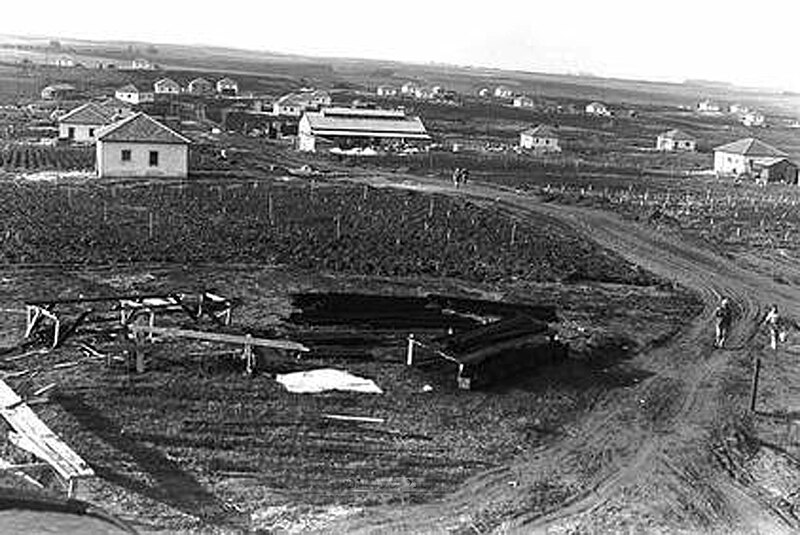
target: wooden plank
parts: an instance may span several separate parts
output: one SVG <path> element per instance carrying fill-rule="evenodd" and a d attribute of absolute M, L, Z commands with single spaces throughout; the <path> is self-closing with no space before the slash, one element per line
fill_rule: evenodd
<path fill-rule="evenodd" d="M 280 340 L 258 338 L 245 335 L 238 335 L 189 330 L 184 329 L 138 325 L 135 324 L 130 326 L 130 330 L 135 334 L 137 333 L 186 338 L 263 347 L 267 347 L 292 351 L 306 352 L 311 351 L 305 346 L 295 342 Z"/>
<path fill-rule="evenodd" d="M 0 414 L 16 432 L 9 434 L 9 438 L 20 447 L 33 454 L 50 464 L 59 475 L 66 480 L 78 477 L 89 477 L 94 476 L 94 472 L 89 465 L 70 448 L 51 430 L 39 419 L 33 411 L 4 381 L 0 380 Z"/>
<path fill-rule="evenodd" d="M 372 423 L 381 424 L 386 421 L 382 418 L 370 417 L 354 416 L 331 414 L 322 414 L 321 417 L 329 420 L 348 421 L 368 423 Z"/>

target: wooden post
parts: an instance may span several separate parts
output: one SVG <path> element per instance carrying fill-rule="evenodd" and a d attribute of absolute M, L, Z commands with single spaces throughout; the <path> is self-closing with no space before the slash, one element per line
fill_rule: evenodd
<path fill-rule="evenodd" d="M 413 366 L 414 343 L 415 344 L 414 334 L 413 333 L 408 336 L 407 352 L 407 356 L 406 361 L 407 366 Z"/>
<path fill-rule="evenodd" d="M 273 210 L 273 198 L 271 192 L 268 197 L 268 216 L 270 225 L 274 225 Z"/>
<path fill-rule="evenodd" d="M 341 215 L 337 215 L 335 218 L 336 229 L 335 232 L 336 239 L 339 240 L 341 237 Z"/>
<path fill-rule="evenodd" d="M 135 349 L 134 347 L 135 355 L 135 365 L 136 373 L 140 374 L 145 372 L 145 366 L 144 343 L 145 337 L 144 333 L 140 331 L 136 331 L 134 337 Z"/>
<path fill-rule="evenodd" d="M 148 212 L 148 228 L 149 238 L 152 239 L 153 237 L 154 224 L 154 220 L 152 212 Z"/>
<path fill-rule="evenodd" d="M 73 499 L 77 493 L 78 489 L 78 480 L 75 478 L 70 478 L 67 482 L 67 496 L 69 499 Z"/>
<path fill-rule="evenodd" d="M 752 380 L 751 390 L 750 411 L 755 412 L 756 408 L 756 404 L 758 389 L 759 378 L 761 366 L 761 358 L 756 358 L 755 362 L 753 375 Z"/>
<path fill-rule="evenodd" d="M 517 225 L 516 221 L 515 221 L 512 226 L 511 233 L 510 243 L 512 246 L 515 245 L 515 239 L 517 227 Z"/>

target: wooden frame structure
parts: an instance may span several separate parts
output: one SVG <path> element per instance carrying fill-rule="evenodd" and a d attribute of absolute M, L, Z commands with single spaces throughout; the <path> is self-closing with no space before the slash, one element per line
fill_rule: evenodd
<path fill-rule="evenodd" d="M 128 327 L 136 343 L 136 368 L 138 373 L 144 372 L 144 344 L 145 338 L 149 338 L 152 343 L 154 335 L 169 337 L 179 337 L 200 340 L 241 345 L 243 349 L 241 357 L 245 362 L 247 374 L 252 374 L 255 370 L 255 356 L 253 352 L 254 346 L 301 353 L 310 352 L 309 348 L 301 344 L 291 341 L 257 338 L 249 334 L 243 335 L 209 332 L 155 326 L 132 323 Z"/>
<path fill-rule="evenodd" d="M 55 299 L 26 301 L 26 325 L 25 338 L 29 338 L 33 332 L 45 319 L 53 322 L 53 349 L 59 345 L 84 321 L 95 312 L 95 308 L 84 308 L 77 320 L 68 330 L 63 329 L 63 312 L 59 312 L 58 308 L 66 306 L 107 306 L 107 312 L 119 312 L 120 326 L 126 326 L 141 315 L 147 315 L 152 327 L 156 313 L 184 313 L 197 322 L 204 316 L 221 325 L 230 325 L 231 321 L 232 301 L 209 291 L 204 291 L 197 294 L 184 293 L 128 295 L 100 297 Z"/>
<path fill-rule="evenodd" d="M 40 420 L 24 400 L 9 387 L 4 381 L 0 379 L 0 414 L 10 426 L 8 437 L 10 443 L 44 461 L 19 464 L 12 464 L 4 460 L 0 460 L 0 471 L 11 472 L 35 484 L 40 485 L 37 481 L 24 473 L 24 469 L 50 466 L 65 483 L 68 497 L 72 499 L 77 491 L 78 480 L 95 476 L 93 469 Z"/>

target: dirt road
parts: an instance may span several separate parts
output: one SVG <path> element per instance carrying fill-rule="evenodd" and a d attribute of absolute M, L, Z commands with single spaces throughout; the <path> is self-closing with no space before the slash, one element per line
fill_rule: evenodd
<path fill-rule="evenodd" d="M 370 176 L 369 184 L 415 189 L 460 196 L 503 210 L 523 219 L 529 214 L 544 214 L 623 256 L 628 260 L 664 278 L 695 290 L 706 305 L 704 311 L 679 335 L 662 346 L 642 351 L 631 364 L 654 374 L 636 386 L 611 393 L 552 446 L 472 479 L 441 502 L 408 508 L 371 511 L 369 516 L 335 528 L 353 532 L 531 532 L 554 533 L 616 532 L 789 533 L 800 529 L 794 517 L 778 511 L 756 488 L 746 485 L 747 477 L 736 473 L 736 433 L 725 436 L 725 422 L 747 407 L 746 390 L 735 386 L 747 383 L 751 356 L 762 348 L 753 341 L 757 320 L 771 302 L 794 317 L 799 313 L 800 291 L 738 267 L 723 257 L 641 225 L 624 221 L 612 214 L 579 207 L 547 204 L 527 194 L 478 183 L 459 190 L 434 179 Z M 732 298 L 740 312 L 727 350 L 713 348 L 713 310 L 721 294 Z"/>

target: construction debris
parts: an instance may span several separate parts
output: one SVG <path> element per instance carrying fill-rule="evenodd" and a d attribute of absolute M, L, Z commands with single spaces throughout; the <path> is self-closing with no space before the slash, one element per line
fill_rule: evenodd
<path fill-rule="evenodd" d="M 288 391 L 295 393 L 319 393 L 332 390 L 382 394 L 382 390 L 371 380 L 362 378 L 341 370 L 329 368 L 285 374 L 278 374 L 275 379 L 285 386 Z"/>

